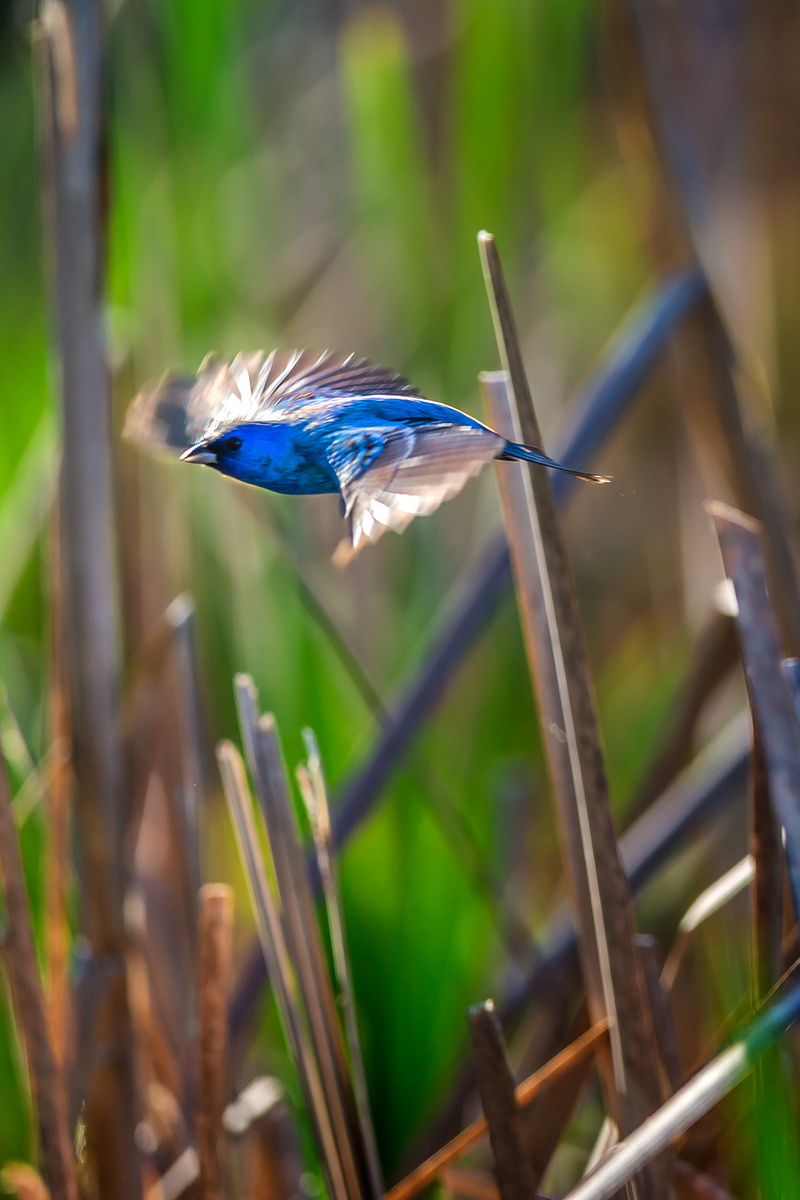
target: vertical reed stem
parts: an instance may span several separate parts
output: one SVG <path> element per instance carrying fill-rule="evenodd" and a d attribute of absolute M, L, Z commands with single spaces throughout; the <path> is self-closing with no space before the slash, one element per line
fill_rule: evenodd
<path fill-rule="evenodd" d="M 202 1200 L 221 1200 L 223 1193 L 223 1159 L 224 1143 L 222 1117 L 227 1097 L 228 1076 L 227 1014 L 229 993 L 233 912 L 233 890 L 225 885 L 207 884 L 201 888 L 199 896 L 199 945 L 197 995 L 199 1035 L 197 1138 Z"/>
<path fill-rule="evenodd" d="M 67 662 L 78 832 L 82 925 L 94 957 L 124 965 L 125 787 L 119 717 L 119 687 L 121 671 L 120 616 L 114 524 L 109 373 L 105 354 L 103 290 L 106 231 L 106 193 L 102 64 L 102 7 L 99 0 L 43 0 L 39 21 L 46 212 L 49 238 L 53 319 L 59 358 L 59 392 L 63 446 L 61 488 Z M 134 1139 L 135 1114 L 131 1034 L 124 970 L 99 972 L 106 982 L 93 1024 L 96 1046 L 87 1083 L 86 1118 L 88 1148 L 96 1170 L 100 1200 L 140 1200 L 141 1179 Z"/>

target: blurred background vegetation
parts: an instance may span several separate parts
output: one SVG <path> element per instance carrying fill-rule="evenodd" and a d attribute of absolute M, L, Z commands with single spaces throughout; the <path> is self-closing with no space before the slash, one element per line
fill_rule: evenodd
<path fill-rule="evenodd" d="M 452 0 L 438 5 L 251 0 L 122 0 L 108 7 L 109 333 L 117 426 L 137 388 L 175 364 L 193 370 L 207 352 L 294 345 L 355 351 L 406 373 L 425 394 L 482 415 L 476 374 L 497 364 L 475 241 L 479 228 L 495 233 L 509 274 L 546 445 L 610 336 L 645 289 L 678 264 L 665 236 L 663 186 L 648 128 L 627 104 L 628 68 L 607 9 L 586 0 Z M 343 853 L 343 886 L 371 1096 L 384 1167 L 391 1178 L 444 1097 L 467 1039 L 465 1008 L 491 991 L 508 957 L 497 904 L 512 908 L 535 935 L 563 897 L 563 878 L 516 608 L 509 597 L 392 783 L 384 802 Z M 342 575 L 329 564 L 341 521 L 335 501 L 261 496 L 245 507 L 235 485 L 211 474 L 147 461 L 120 445 L 119 496 L 128 659 L 171 599 L 185 589 L 195 598 L 208 739 L 236 735 L 231 676 L 249 670 L 278 720 L 290 765 L 302 756 L 301 728 L 315 728 L 334 793 L 369 750 L 376 718 L 335 643 L 309 609 L 297 572 L 312 584 L 383 700 L 415 663 L 500 516 L 491 471 L 443 510 L 382 543 Z M 578 493 L 566 529 L 596 681 L 614 803 L 621 822 L 722 571 L 699 503 L 706 491 L 676 403 L 676 374 L 668 358 L 653 376 L 631 418 L 594 466 L 615 476 L 612 486 Z M 57 467 L 57 431 L 40 200 L 29 0 L 0 6 L 0 396 L 0 671 L 4 733 L 16 789 L 46 754 L 48 521 Z M 796 505 L 797 293 L 792 162 L 757 139 L 764 55 L 772 44 L 746 4 L 676 5 L 687 43 L 686 80 L 701 126 L 707 204 L 705 260 L 753 384 L 751 420 L 779 448 L 789 506 Z M 0 1032 L 0 1161 L 31 1157 L 34 1144 L 20 1050 L 4 1000 Z M 642 911 L 674 911 L 743 851 L 744 831 L 683 856 Z M 741 927 L 724 921 L 701 947 L 709 988 L 707 1029 L 740 993 L 746 949 Z M 237 945 L 242 954 L 253 928 L 226 815 L 216 784 L 201 832 L 205 875 L 237 885 Z M 41 932 L 46 816 L 33 801 L 19 818 L 34 912 Z M 260 1038 L 240 1070 L 292 1075 L 271 1004 L 264 1001 Z M 153 833 L 138 850 L 144 875 L 167 870 L 157 837 L 163 797 L 150 789 L 146 811 Z M 734 679 L 705 714 L 703 737 L 719 726 L 744 696 Z M 578 1158 L 590 1148 L 601 1113 L 590 1106 L 571 1133 Z M 754 97 L 747 128 L 728 102 L 746 83 Z M 476 861 L 500 884 L 494 897 L 476 882 Z"/>

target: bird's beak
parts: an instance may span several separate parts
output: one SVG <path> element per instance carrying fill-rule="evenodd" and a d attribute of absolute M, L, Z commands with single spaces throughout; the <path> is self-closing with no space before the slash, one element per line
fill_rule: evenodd
<path fill-rule="evenodd" d="M 216 465 L 218 461 L 216 452 L 210 449 L 208 442 L 201 441 L 184 451 L 180 456 L 180 460 L 193 463 L 212 465 Z"/>

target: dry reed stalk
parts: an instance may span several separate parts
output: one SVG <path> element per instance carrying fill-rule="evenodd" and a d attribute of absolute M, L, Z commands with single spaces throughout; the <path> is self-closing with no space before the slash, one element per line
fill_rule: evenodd
<path fill-rule="evenodd" d="M 469 1021 L 477 1084 L 487 1128 L 501 1200 L 535 1200 L 536 1186 L 531 1163 L 524 1143 L 520 1110 L 516 1100 L 513 1077 L 508 1061 L 502 1033 L 492 1002 L 488 1001 L 469 1010 Z"/>
<path fill-rule="evenodd" d="M 461 1158 L 488 1133 L 486 1118 L 481 1117 L 470 1125 L 387 1192 L 384 1200 L 409 1200 L 438 1178 L 443 1170 Z M 604 1019 L 588 1031 L 515 1089 L 515 1100 L 520 1107 L 526 1106 L 579 1063 L 594 1057 L 608 1033 L 608 1021 Z"/>
<path fill-rule="evenodd" d="M 754 720 L 759 730 L 770 798 L 776 821 L 785 831 L 785 849 L 795 913 L 800 915 L 800 809 L 796 800 L 800 793 L 800 732 L 791 692 L 782 669 L 778 634 L 768 592 L 762 526 L 746 515 L 718 502 L 709 502 L 706 507 L 714 522 L 726 572 L 733 582 L 738 605 L 737 624 Z"/>
<path fill-rule="evenodd" d="M 206 884 L 199 891 L 197 992 L 198 1038 L 197 1147 L 200 1168 L 200 1183 L 203 1200 L 220 1200 L 224 1192 L 224 1161 L 223 1113 L 226 1103 L 228 1086 L 227 1023 L 233 923 L 233 891 L 228 885 Z"/>
<path fill-rule="evenodd" d="M 49 1037 L 45 999 L 38 970 L 31 918 L 20 846 L 14 819 L 5 757 L 0 749 L 0 878 L 5 902 L 6 924 L 3 931 L 2 956 L 8 979 L 15 1020 L 25 1046 L 31 1089 L 38 1122 L 42 1172 L 53 1200 L 77 1200 L 77 1185 L 67 1115 L 67 1106 L 63 1083 Z"/>
<path fill-rule="evenodd" d="M 120 615 L 115 538 L 109 373 L 104 350 L 105 311 L 102 295 L 106 238 L 105 213 L 102 10 L 99 0 L 45 0 L 37 45 L 43 98 L 41 114 L 44 139 L 45 210 L 49 236 L 53 321 L 58 348 L 62 440 L 61 507 L 72 758 L 76 780 L 76 814 L 79 838 L 82 923 L 93 955 L 121 961 L 124 950 L 124 921 L 126 797 L 119 715 L 121 664 Z M 141 1190 L 134 1136 L 135 1119 L 131 1036 L 124 971 L 108 972 L 94 1027 L 104 1047 L 92 1055 L 86 1102 L 87 1137 L 102 1200 L 140 1200 Z"/>
<path fill-rule="evenodd" d="M 576 917 L 583 970 L 593 1021 L 608 1015 L 610 1022 L 609 1055 L 600 1058 L 607 1104 L 623 1132 L 636 1127 L 662 1099 L 657 1073 L 655 1041 L 626 878 L 620 861 L 598 732 L 593 689 L 567 560 L 547 472 L 536 466 L 503 466 L 497 470 L 532 680 L 536 689 L 543 739 L 553 780 L 565 866 Z M 506 372 L 482 380 L 495 428 L 510 439 L 539 447 L 542 443 L 519 345 L 519 340 L 497 249 L 491 236 L 482 232 L 479 241 L 499 352 Z M 668 1194 L 668 1180 L 655 1163 L 644 1188 L 655 1199 Z"/>

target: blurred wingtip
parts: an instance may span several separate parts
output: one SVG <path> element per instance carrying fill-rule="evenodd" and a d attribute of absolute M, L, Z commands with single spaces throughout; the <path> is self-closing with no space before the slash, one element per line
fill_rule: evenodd
<path fill-rule="evenodd" d="M 183 450 L 195 440 L 189 436 L 187 408 L 195 380 L 171 371 L 163 376 L 160 382 L 146 384 L 130 404 L 125 417 L 121 436 L 126 443 L 153 451 L 160 451 L 173 455 Z"/>

